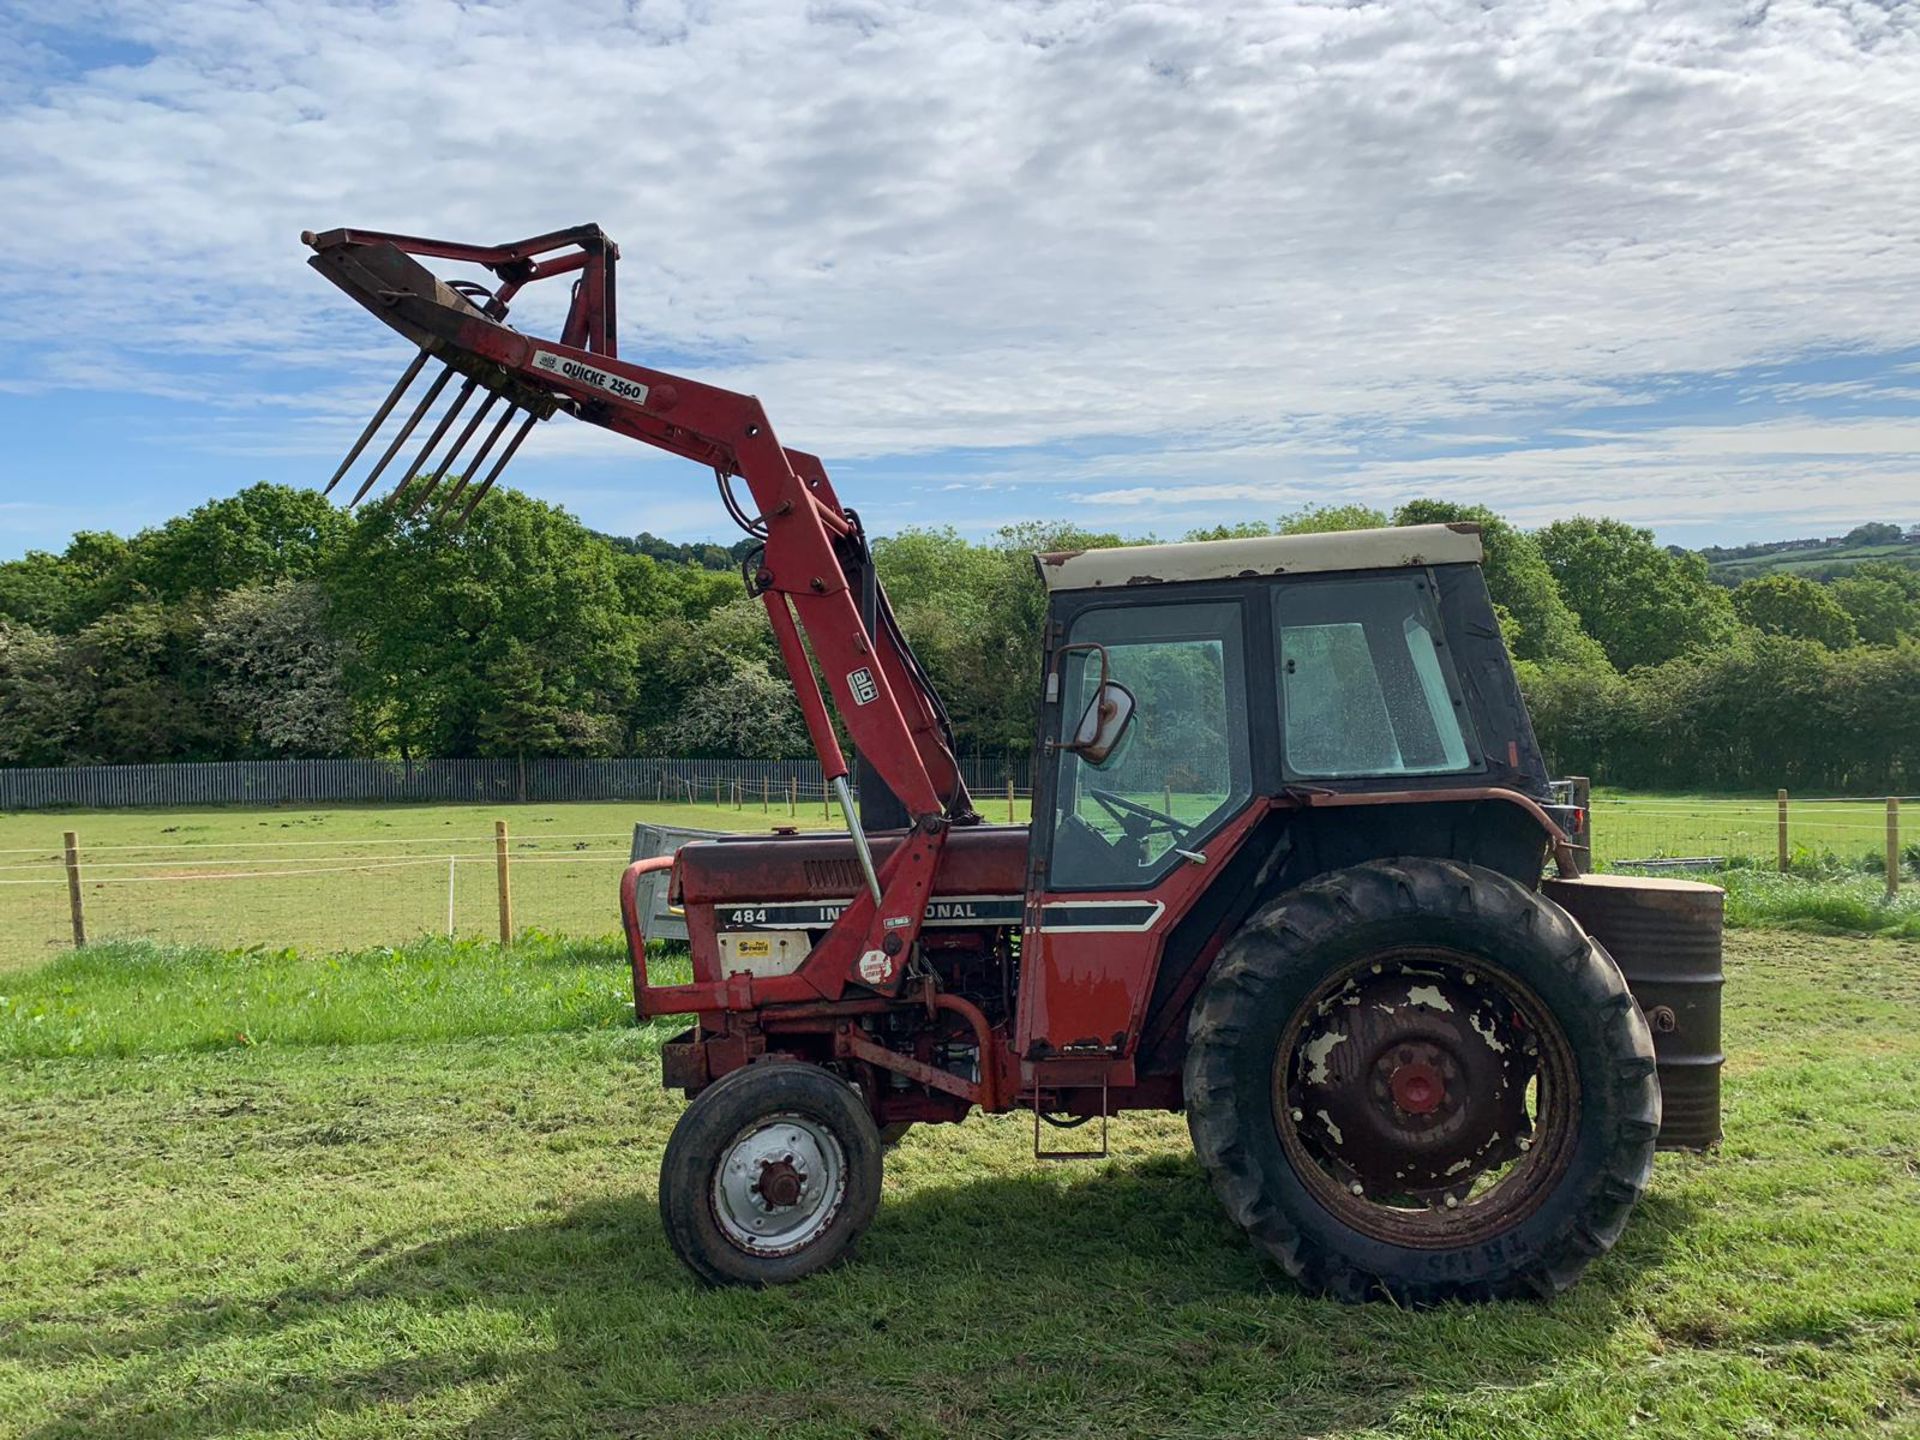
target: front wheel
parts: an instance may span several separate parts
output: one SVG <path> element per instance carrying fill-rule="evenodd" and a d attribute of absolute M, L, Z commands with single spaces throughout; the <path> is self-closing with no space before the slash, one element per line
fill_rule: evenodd
<path fill-rule="evenodd" d="M 1185 1086 L 1190 1132 L 1218 1196 L 1257 1245 L 1306 1286 L 1352 1301 L 1382 1295 L 1406 1303 L 1558 1293 L 1616 1240 L 1650 1175 L 1661 1109 L 1650 1033 L 1611 958 L 1559 907 L 1497 872 L 1440 860 L 1414 858 L 1366 863 L 1307 884 L 1260 909 L 1223 951 L 1190 1018 Z"/>
<path fill-rule="evenodd" d="M 660 1203 L 665 1234 L 677 1257 L 707 1283 L 758 1286 L 792 1282 L 838 1263 L 871 1222 L 881 1194 L 882 1142 L 867 1107 L 852 1087 L 819 1066 L 791 1061 L 768 1061 L 738 1069 L 695 1095 L 670 1136 L 660 1174 Z"/>

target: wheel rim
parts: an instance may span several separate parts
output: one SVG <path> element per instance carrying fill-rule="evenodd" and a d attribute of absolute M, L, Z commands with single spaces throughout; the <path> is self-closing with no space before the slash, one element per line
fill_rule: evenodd
<path fill-rule="evenodd" d="M 1539 1207 L 1571 1161 L 1579 1085 L 1564 1032 L 1529 986 L 1478 957 L 1434 947 L 1409 947 L 1372 955 L 1338 970 L 1294 1013 L 1281 1039 L 1272 1077 L 1276 1128 L 1293 1167 L 1324 1206 L 1357 1231 L 1393 1243 L 1432 1248 L 1457 1246 L 1510 1229 Z"/>
<path fill-rule="evenodd" d="M 743 1129 L 721 1153 L 713 1175 L 711 1201 L 716 1224 L 728 1241 L 746 1253 L 768 1257 L 795 1253 L 824 1234 L 840 1211 L 845 1192 L 847 1168 L 843 1148 L 831 1129 L 813 1118 L 795 1113 L 782 1113 L 763 1118 Z"/>

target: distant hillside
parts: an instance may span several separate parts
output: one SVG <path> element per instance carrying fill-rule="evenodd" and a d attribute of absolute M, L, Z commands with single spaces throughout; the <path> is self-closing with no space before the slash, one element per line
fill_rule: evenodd
<path fill-rule="evenodd" d="M 1803 538 L 1726 547 L 1706 547 L 1698 552 L 1708 562 L 1711 579 L 1729 587 L 1764 574 L 1783 572 L 1822 582 L 1850 574 L 1863 561 L 1884 561 L 1920 570 L 1920 525 L 1905 527 L 1882 522 L 1858 526 L 1844 535 L 1819 538 Z"/>

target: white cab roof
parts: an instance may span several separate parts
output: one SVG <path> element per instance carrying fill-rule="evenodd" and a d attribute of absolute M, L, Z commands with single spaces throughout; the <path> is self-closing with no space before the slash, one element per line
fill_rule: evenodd
<path fill-rule="evenodd" d="M 1353 570 L 1397 569 L 1459 563 L 1479 563 L 1484 556 L 1478 525 L 1455 523 L 1043 553 L 1034 556 L 1048 590 L 1072 590 Z"/>

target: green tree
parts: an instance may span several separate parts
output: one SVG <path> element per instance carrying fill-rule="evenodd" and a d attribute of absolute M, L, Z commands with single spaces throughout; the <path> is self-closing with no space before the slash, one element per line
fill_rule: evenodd
<path fill-rule="evenodd" d="M 687 694 L 678 710 L 658 732 L 664 750 L 675 755 L 753 758 L 780 758 L 808 753 L 808 739 L 785 673 L 776 676 L 761 659 L 727 656 Z"/>
<path fill-rule="evenodd" d="M 1277 533 L 1283 535 L 1313 534 L 1386 527 L 1390 521 L 1383 511 L 1359 504 L 1311 505 L 1279 516 L 1275 529 Z"/>
<path fill-rule="evenodd" d="M 229 498 L 210 501 L 154 530 L 143 532 L 132 541 L 131 571 L 144 593 L 169 603 L 198 595 L 212 595 L 282 579 L 299 579 L 314 575 L 345 536 L 349 523 L 345 514 L 318 491 L 261 482 Z"/>
<path fill-rule="evenodd" d="M 473 755 L 484 747 L 498 754 L 508 743 L 490 717 L 524 704 L 522 651 L 533 656 L 539 671 L 538 701 L 585 733 L 612 736 L 632 690 L 636 627 L 627 617 L 613 550 L 564 511 L 510 490 L 497 490 L 464 527 L 428 518 L 408 520 L 390 504 L 364 509 L 322 574 L 331 614 L 349 650 L 344 671 L 365 744 L 407 755 Z"/>
<path fill-rule="evenodd" d="M 0 616 L 46 630 L 68 635 L 95 620 L 111 608 L 132 598 L 128 543 L 107 532 L 77 532 L 61 555 L 32 550 L 20 560 L 0 563 Z"/>
<path fill-rule="evenodd" d="M 1868 522 L 1854 528 L 1844 536 L 1843 543 L 1848 546 L 1871 546 L 1894 545 L 1901 543 L 1904 538 L 1904 533 L 1899 525 L 1881 522 Z"/>
<path fill-rule="evenodd" d="M 0 618 L 0 763 L 23 766 L 54 766 L 68 762 L 85 696 L 71 664 L 70 641 Z"/>
<path fill-rule="evenodd" d="M 1829 588 L 1833 597 L 1852 619 L 1862 641 L 1873 646 L 1894 646 L 1904 637 L 1920 637 L 1920 572 L 1883 562 L 1872 562 L 1860 565 L 1853 574 L 1833 582 Z"/>
<path fill-rule="evenodd" d="M 344 647 L 329 624 L 325 596 L 316 580 L 284 580 L 229 592 L 210 603 L 201 637 L 201 647 L 214 666 L 213 696 L 226 710 L 248 753 L 266 756 L 323 757 L 345 754 L 352 742 L 352 707 L 344 682 Z"/>
<path fill-rule="evenodd" d="M 1415 499 L 1400 506 L 1393 518 L 1395 525 L 1471 523 L 1480 526 L 1484 555 L 1483 568 L 1490 595 L 1499 611 L 1508 646 L 1517 660 L 1581 667 L 1606 667 L 1607 658 L 1599 643 L 1582 629 L 1581 618 L 1567 600 L 1535 537 L 1521 530 L 1483 506 L 1470 506 L 1434 499 Z"/>
<path fill-rule="evenodd" d="M 1813 641 L 1830 649 L 1845 649 L 1859 640 L 1852 616 L 1827 588 L 1789 573 L 1775 573 L 1742 582 L 1732 593 L 1732 603 L 1740 620 L 1766 634 L 1781 635 Z"/>
<path fill-rule="evenodd" d="M 1732 640 L 1736 622 L 1726 593 L 1708 581 L 1706 560 L 1694 553 L 1673 553 L 1656 544 L 1650 531 L 1615 520 L 1581 516 L 1555 522 L 1536 534 L 1540 549 L 1566 601 L 1615 666 L 1624 669 L 1661 662 L 1700 649 L 1723 645 Z"/>
<path fill-rule="evenodd" d="M 201 617 L 191 609 L 144 601 L 106 614 L 73 637 L 69 654 L 84 695 L 79 726 L 71 747 L 77 762 L 118 764 L 218 760 L 237 752 L 241 740 L 226 712 L 214 699 L 214 672 L 201 646 Z"/>

